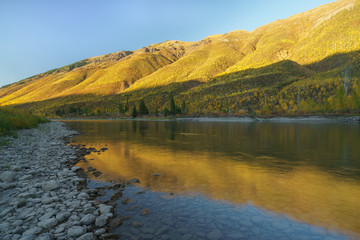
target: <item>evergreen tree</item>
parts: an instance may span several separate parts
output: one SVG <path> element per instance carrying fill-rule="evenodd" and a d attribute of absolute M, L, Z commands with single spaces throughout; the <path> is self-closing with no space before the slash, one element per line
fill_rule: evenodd
<path fill-rule="evenodd" d="M 183 114 L 185 114 L 186 110 L 186 105 L 185 100 L 182 101 L 181 112 Z"/>
<path fill-rule="evenodd" d="M 163 113 L 165 117 L 168 115 L 169 115 L 169 111 L 165 106 Z"/>
<path fill-rule="evenodd" d="M 169 113 L 173 115 L 175 115 L 177 111 L 174 99 L 171 95 L 170 100 L 170 112 Z"/>
<path fill-rule="evenodd" d="M 132 117 L 135 118 L 136 118 L 138 113 L 135 105 L 134 106 L 132 112 Z"/>
<path fill-rule="evenodd" d="M 129 108 L 128 99 L 127 97 L 126 102 L 124 109 L 124 113 L 128 112 Z"/>
<path fill-rule="evenodd" d="M 149 113 L 149 112 L 145 104 L 143 99 L 141 99 L 139 106 L 139 114 L 142 115 L 148 115 Z"/>
<path fill-rule="evenodd" d="M 119 103 L 118 106 L 119 113 L 123 113 L 121 114 L 125 113 L 125 110 L 122 103 Z"/>

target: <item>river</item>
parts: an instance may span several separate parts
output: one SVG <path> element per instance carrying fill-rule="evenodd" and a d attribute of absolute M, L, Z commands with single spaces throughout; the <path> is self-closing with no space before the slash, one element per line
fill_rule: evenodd
<path fill-rule="evenodd" d="M 90 176 L 94 184 L 101 184 L 138 178 L 140 183 L 126 189 L 124 196 L 131 198 L 125 206 L 119 202 L 117 210 L 125 216 L 131 216 L 116 230 L 120 235 L 120 239 L 326 239 L 358 239 L 360 232 L 360 126 L 356 124 L 318 121 L 314 122 L 227 122 L 167 121 L 131 121 L 127 120 L 66 121 L 68 126 L 83 133 L 73 139 L 76 144 L 82 144 L 99 149 L 103 147 L 109 148 L 105 152 L 88 154 L 84 160 L 77 165 L 85 169 L 92 167 L 103 173 L 100 177 Z M 148 209 L 148 214 L 144 214 L 143 209 Z"/>

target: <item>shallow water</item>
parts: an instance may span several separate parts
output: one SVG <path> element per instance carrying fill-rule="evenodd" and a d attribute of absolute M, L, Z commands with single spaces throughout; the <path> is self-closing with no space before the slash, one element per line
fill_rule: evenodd
<path fill-rule="evenodd" d="M 177 239 L 359 239 L 360 224 L 360 125 L 325 122 L 307 123 L 203 122 L 149 121 L 68 121 L 69 126 L 84 133 L 73 139 L 78 143 L 99 149 L 106 146 L 108 150 L 100 154 L 94 153 L 85 157 L 87 161 L 77 164 L 86 169 L 90 166 L 102 172 L 102 177 L 93 179 L 104 182 L 136 178 L 142 182 L 136 186 L 126 188 L 124 195 L 132 199 L 131 203 L 124 205 L 120 203 L 117 210 L 123 215 L 132 216 L 117 229 L 122 239 L 138 238 Z M 145 216 L 140 213 L 145 207 L 151 212 Z M 146 189 L 144 194 L 136 194 L 140 189 Z M 143 225 L 133 226 L 134 221 Z"/>

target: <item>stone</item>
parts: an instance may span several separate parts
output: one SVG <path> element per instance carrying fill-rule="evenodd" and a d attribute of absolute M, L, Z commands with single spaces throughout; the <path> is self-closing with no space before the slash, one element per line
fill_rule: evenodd
<path fill-rule="evenodd" d="M 28 236 L 23 236 L 19 239 L 22 240 L 36 240 L 36 236 L 32 235 L 26 235 Z"/>
<path fill-rule="evenodd" d="M 42 228 L 38 227 L 33 227 L 25 231 L 22 235 L 23 236 L 37 235 L 38 234 L 42 232 Z"/>
<path fill-rule="evenodd" d="M 6 216 L 8 214 L 14 211 L 14 208 L 12 207 L 10 207 L 4 210 L 0 213 L 0 218 L 2 218 Z"/>
<path fill-rule="evenodd" d="M 14 188 L 18 185 L 15 183 L 8 183 L 0 182 L 0 189 L 4 189 L 5 190 L 13 188 Z"/>
<path fill-rule="evenodd" d="M 97 209 L 93 207 L 89 207 L 85 209 L 84 212 L 86 214 L 90 214 L 95 212 L 96 210 Z"/>
<path fill-rule="evenodd" d="M 63 225 L 59 225 L 55 230 L 54 232 L 55 234 L 59 233 L 64 232 L 65 228 Z"/>
<path fill-rule="evenodd" d="M 44 228 L 44 229 L 51 228 L 57 225 L 58 224 L 58 220 L 57 219 L 53 217 L 54 218 L 51 218 L 41 221 L 37 223 L 38 226 Z"/>
<path fill-rule="evenodd" d="M 115 228 L 121 225 L 122 224 L 122 220 L 125 218 L 122 217 L 117 217 L 113 219 L 111 219 L 110 224 L 109 223 L 110 228 Z"/>
<path fill-rule="evenodd" d="M 141 232 L 146 233 L 150 233 L 152 234 L 156 231 L 152 228 L 146 227 L 142 227 L 144 228 L 141 228 Z"/>
<path fill-rule="evenodd" d="M 127 185 L 128 184 L 140 183 L 140 180 L 136 178 L 132 178 L 134 179 L 129 179 L 131 180 L 127 181 Z"/>
<path fill-rule="evenodd" d="M 86 230 L 85 229 L 84 227 L 80 226 L 74 226 L 70 228 L 69 228 L 67 232 L 67 235 L 70 237 L 78 237 L 84 234 Z"/>
<path fill-rule="evenodd" d="M 73 172 L 77 172 L 81 170 L 81 169 L 82 168 L 78 167 L 75 166 L 71 168 L 72 173 Z"/>
<path fill-rule="evenodd" d="M 54 180 L 52 180 L 42 183 L 42 189 L 45 191 L 49 191 L 57 189 L 59 187 L 59 183 L 58 182 Z"/>
<path fill-rule="evenodd" d="M 91 167 L 89 167 L 88 166 L 87 171 L 90 172 L 96 171 L 96 169 Z"/>
<path fill-rule="evenodd" d="M 154 239 L 154 235 L 150 234 L 145 234 L 143 233 L 139 235 L 141 238 L 142 239 Z"/>
<path fill-rule="evenodd" d="M 5 221 L 1 223 L 0 226 L 0 234 L 2 232 L 6 232 L 10 227 L 10 223 Z"/>
<path fill-rule="evenodd" d="M 117 191 L 119 192 L 115 192 L 111 197 L 110 200 L 112 201 L 116 201 L 120 198 L 122 197 L 122 192 L 121 191 Z"/>
<path fill-rule="evenodd" d="M 96 239 L 96 236 L 92 233 L 87 233 L 83 235 L 76 239 L 77 240 L 92 240 Z"/>
<path fill-rule="evenodd" d="M 11 182 L 15 179 L 16 173 L 12 171 L 4 171 L 6 172 L 2 172 L 0 175 L 0 180 L 4 182 Z"/>
<path fill-rule="evenodd" d="M 220 239 L 222 239 L 223 235 L 221 231 L 217 229 L 213 229 L 212 231 L 207 234 L 207 239 L 215 240 Z"/>
<path fill-rule="evenodd" d="M 36 240 L 53 240 L 54 238 L 54 236 L 50 233 L 43 233 L 45 234 L 40 234 L 42 235 L 38 236 Z"/>
<path fill-rule="evenodd" d="M 119 234 L 113 233 L 105 233 L 101 235 L 100 238 L 101 239 L 117 239 L 119 238 Z"/>
<path fill-rule="evenodd" d="M 59 223 L 61 223 L 67 220 L 71 215 L 72 214 L 68 211 L 64 211 L 62 212 L 58 212 L 60 213 L 56 214 L 56 219 L 57 219 Z"/>
<path fill-rule="evenodd" d="M 26 200 L 22 199 L 18 200 L 18 202 L 16 204 L 16 208 L 21 208 L 25 206 L 26 204 Z"/>
<path fill-rule="evenodd" d="M 81 192 L 78 196 L 79 199 L 89 199 L 89 195 L 87 193 L 83 192 Z"/>
<path fill-rule="evenodd" d="M 49 204 L 55 201 L 53 199 L 52 197 L 45 197 L 43 198 L 42 198 L 41 202 L 44 204 Z"/>
<path fill-rule="evenodd" d="M 113 209 L 113 208 L 114 207 L 103 204 L 100 204 L 99 207 L 100 212 L 103 214 L 111 213 Z"/>
<path fill-rule="evenodd" d="M 149 210 L 145 208 L 145 210 L 144 208 L 141 212 L 142 215 L 148 215 L 150 212 L 150 210 Z"/>
<path fill-rule="evenodd" d="M 41 221 L 42 221 L 50 218 L 56 214 L 56 212 L 57 211 L 54 210 L 50 211 L 45 214 L 38 219 Z"/>
<path fill-rule="evenodd" d="M 23 224 L 23 220 L 18 220 L 20 219 L 16 220 L 11 224 L 14 226 L 19 226 Z"/>
<path fill-rule="evenodd" d="M 143 224 L 139 222 L 135 221 L 132 223 L 133 226 L 138 227 L 142 226 Z"/>
<path fill-rule="evenodd" d="M 124 187 L 123 186 L 123 185 L 119 183 L 115 184 L 112 186 L 113 191 L 114 190 L 117 190 Z"/>
<path fill-rule="evenodd" d="M 105 233 L 107 231 L 103 228 L 101 228 L 95 231 L 96 236 L 99 236 Z"/>
<path fill-rule="evenodd" d="M 129 198 L 125 198 L 120 202 L 124 205 L 128 205 L 127 204 L 132 202 L 133 201 Z"/>
<path fill-rule="evenodd" d="M 95 222 L 95 226 L 98 227 L 102 227 L 106 225 L 107 223 L 108 217 L 102 215 L 98 217 L 97 217 Z"/>
<path fill-rule="evenodd" d="M 81 223 L 85 225 L 89 225 L 94 222 L 96 218 L 95 216 L 91 214 L 88 214 L 84 216 L 80 221 Z"/>

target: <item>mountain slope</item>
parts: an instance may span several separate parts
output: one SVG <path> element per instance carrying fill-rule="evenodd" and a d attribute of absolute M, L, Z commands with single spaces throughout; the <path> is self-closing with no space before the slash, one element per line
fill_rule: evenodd
<path fill-rule="evenodd" d="M 176 103 L 185 102 L 187 113 L 242 113 L 251 109 L 260 113 L 294 113 L 300 111 L 353 111 L 359 108 L 359 92 L 360 8 L 360 0 L 340 0 L 282 20 L 278 20 L 249 32 L 239 30 L 224 34 L 213 35 L 196 42 L 169 41 L 151 45 L 135 51 L 124 51 L 91 58 L 23 80 L 0 89 L 0 105 L 16 105 L 52 115 L 59 109 L 65 113 L 68 106 L 75 106 L 79 109 L 87 109 L 78 112 L 87 114 L 97 112 L 117 112 L 117 104 L 127 102 L 131 105 L 144 98 L 151 111 L 162 111 L 169 102 L 169 95 L 175 96 Z"/>

